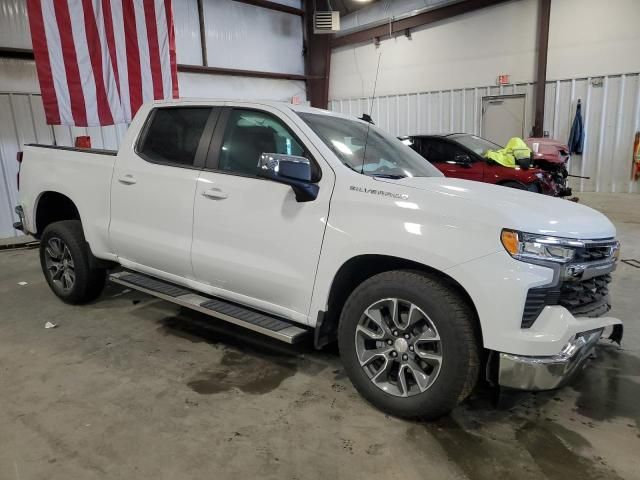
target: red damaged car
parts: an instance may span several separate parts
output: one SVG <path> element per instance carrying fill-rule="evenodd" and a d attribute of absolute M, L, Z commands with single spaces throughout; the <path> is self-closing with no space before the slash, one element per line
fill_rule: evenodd
<path fill-rule="evenodd" d="M 419 135 L 399 138 L 424 157 L 448 177 L 452 177 L 479 181 L 556 196 L 571 196 L 571 189 L 566 186 L 568 153 L 564 158 L 557 153 L 562 145 L 547 139 L 527 139 L 528 146 L 533 149 L 533 142 L 537 143 L 538 154 L 534 153 L 531 160 L 514 168 L 506 167 L 484 157 L 488 149 L 495 150 L 504 148 L 490 141 L 472 134 L 456 133 L 445 135 Z"/>

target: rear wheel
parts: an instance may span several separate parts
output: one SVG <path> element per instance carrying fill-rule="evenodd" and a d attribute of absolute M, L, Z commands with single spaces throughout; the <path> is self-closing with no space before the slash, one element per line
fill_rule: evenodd
<path fill-rule="evenodd" d="M 49 224 L 43 232 L 40 242 L 40 257 L 42 270 L 51 289 L 59 298 L 68 303 L 75 304 L 85 303 L 98 297 L 105 286 L 106 273 L 104 269 L 91 268 L 89 262 L 89 254 L 80 221 L 76 220 L 66 220 Z"/>
<path fill-rule="evenodd" d="M 364 282 L 351 295 L 344 306 L 339 327 L 339 349 L 347 372 L 356 389 L 373 405 L 393 415 L 411 418 L 435 419 L 449 412 L 471 392 L 477 381 L 479 368 L 478 346 L 474 330 L 474 314 L 463 298 L 454 290 L 434 278 L 413 271 L 392 271 L 377 275 Z"/>

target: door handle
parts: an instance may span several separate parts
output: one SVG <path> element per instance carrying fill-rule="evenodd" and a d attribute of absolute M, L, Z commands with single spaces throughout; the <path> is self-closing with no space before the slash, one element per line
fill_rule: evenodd
<path fill-rule="evenodd" d="M 132 176 L 134 175 L 127 174 L 120 177 L 119 177 L 118 181 L 123 184 L 130 185 L 132 185 L 136 183 L 136 178 Z"/>
<path fill-rule="evenodd" d="M 218 200 L 222 200 L 227 198 L 229 196 L 219 188 L 212 188 L 202 192 L 202 195 L 208 198 Z"/>

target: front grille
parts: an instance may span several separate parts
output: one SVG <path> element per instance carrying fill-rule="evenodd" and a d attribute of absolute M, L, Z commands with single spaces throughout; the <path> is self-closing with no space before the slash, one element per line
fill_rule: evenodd
<path fill-rule="evenodd" d="M 597 261 L 609 258 L 612 254 L 613 245 L 609 243 L 610 244 L 597 244 L 576 248 L 575 251 L 574 262 L 580 263 Z"/>
<path fill-rule="evenodd" d="M 607 274 L 582 281 L 566 282 L 554 287 L 541 287 L 530 289 L 527 295 L 521 324 L 521 328 L 530 328 L 546 305 L 559 305 L 564 307 L 575 316 L 597 317 L 607 312 L 611 308 L 610 303 L 608 286 L 611 281 L 611 275 Z"/>

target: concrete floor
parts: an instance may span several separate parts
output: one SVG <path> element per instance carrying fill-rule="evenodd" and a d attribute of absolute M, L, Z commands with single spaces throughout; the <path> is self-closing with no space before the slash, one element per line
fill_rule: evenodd
<path fill-rule="evenodd" d="M 480 391 L 448 417 L 432 424 L 408 422 L 386 416 L 362 401 L 344 374 L 335 350 L 316 352 L 308 344 L 293 349 L 223 325 L 148 296 L 110 286 L 99 301 L 85 307 L 71 307 L 55 299 L 41 275 L 36 250 L 0 251 L 0 479 L 86 479 L 99 478 L 150 479 L 214 478 L 315 479 L 333 478 L 436 479 L 640 479 L 640 300 L 640 270 L 621 263 L 614 279 L 614 313 L 627 321 L 623 349 L 603 343 L 598 356 L 572 385 L 556 392 L 502 395 L 495 407 L 490 392 Z M 623 243 L 622 258 L 640 258 L 640 196 L 582 195 L 582 201 L 606 211 L 617 225 Z M 59 325 L 55 329 L 44 329 L 47 320 Z"/>

